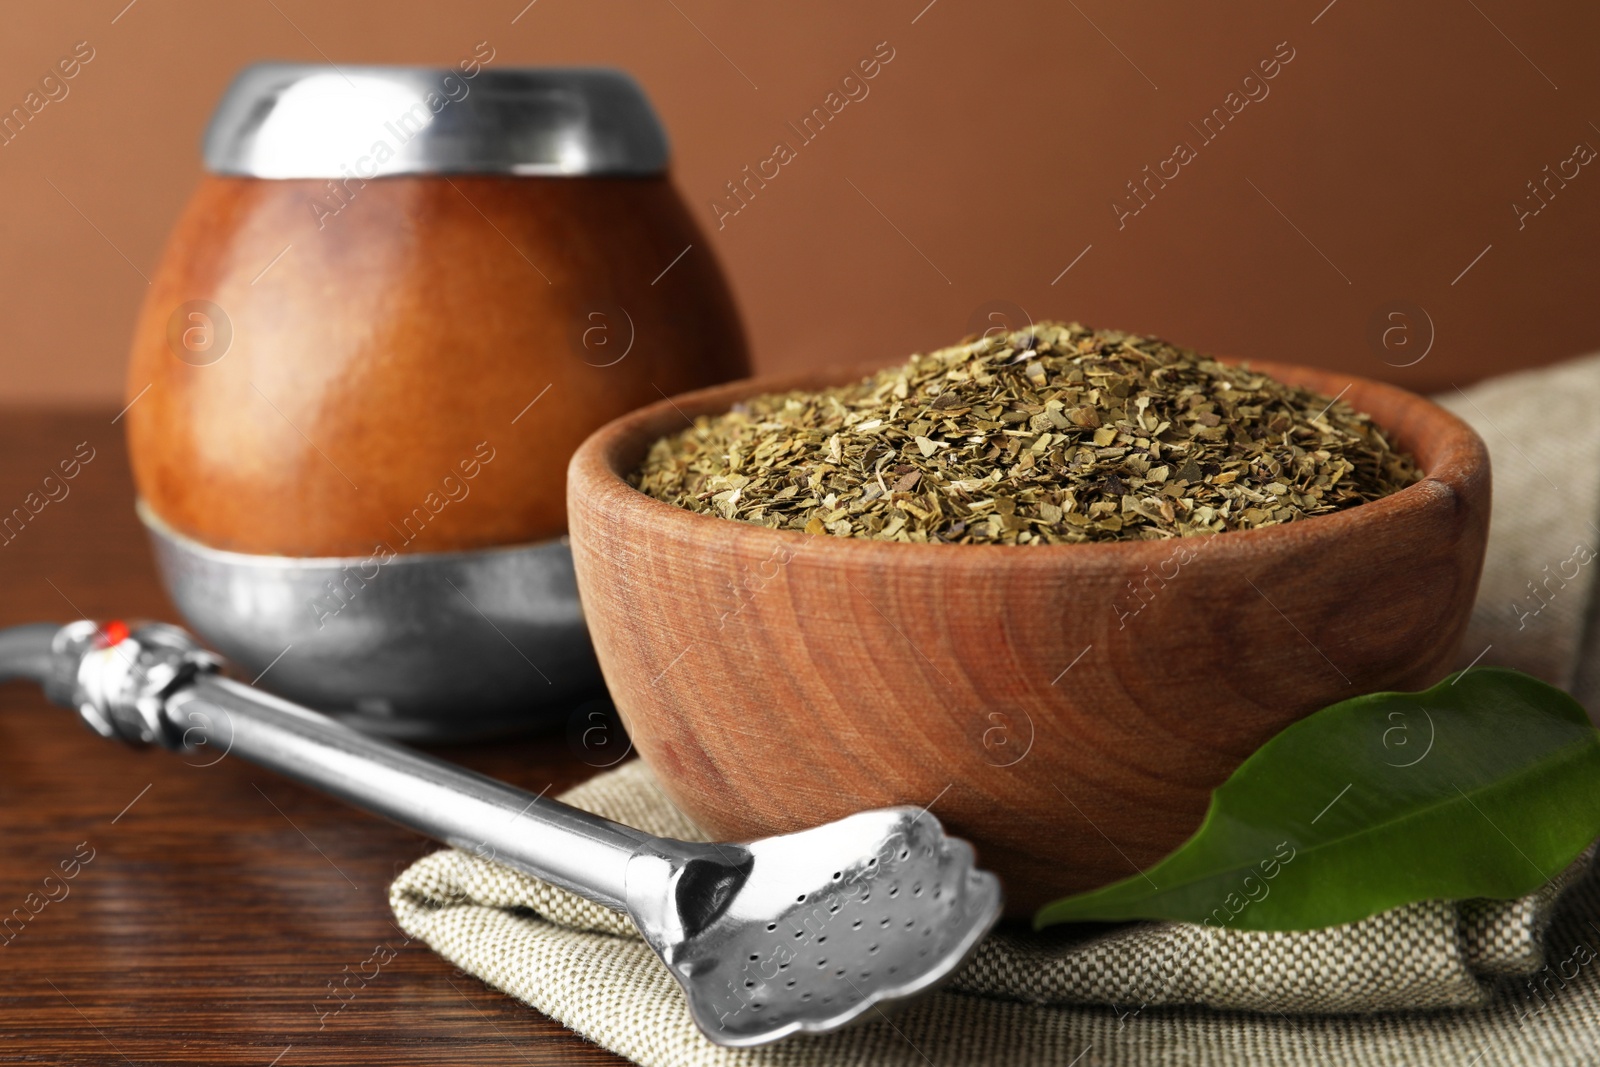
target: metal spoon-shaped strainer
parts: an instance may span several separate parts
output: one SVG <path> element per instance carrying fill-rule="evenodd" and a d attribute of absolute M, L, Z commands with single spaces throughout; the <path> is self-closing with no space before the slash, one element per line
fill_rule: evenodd
<path fill-rule="evenodd" d="M 628 915 L 683 988 L 695 1023 L 712 1042 L 730 1046 L 759 1045 L 799 1032 L 824 1033 L 927 991 L 954 973 L 1000 916 L 1002 895 L 995 875 L 976 869 L 969 844 L 946 835 L 932 814 L 908 807 L 868 811 L 806 831 L 740 844 L 701 844 L 658 838 L 357 731 L 322 715 L 219 676 L 221 662 L 176 626 L 79 621 L 63 627 L 28 626 L 0 632 L 0 677 L 30 677 L 103 736 L 180 751 L 205 750 L 249 760 L 456 847 L 484 855 Z"/>

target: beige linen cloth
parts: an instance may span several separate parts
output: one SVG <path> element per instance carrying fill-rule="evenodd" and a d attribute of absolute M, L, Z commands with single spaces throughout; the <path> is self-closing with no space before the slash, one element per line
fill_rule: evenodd
<path fill-rule="evenodd" d="M 1424 902 L 1339 928 L 1299 933 L 1258 933 L 1171 923 L 1129 924 L 1087 934 L 1082 927 L 1034 935 L 1009 931 L 992 934 L 950 986 L 900 1013 L 831 1035 L 742 1050 L 719 1049 L 697 1033 L 675 982 L 623 917 L 533 879 L 459 851 L 445 850 L 416 862 L 392 885 L 391 903 L 401 927 L 455 964 L 644 1067 L 698 1065 L 999 1064 L 1252 1064 L 1591 1063 L 1600 1057 L 1600 877 L 1582 860 L 1538 893 L 1518 901 Z M 1597 707 L 1593 570 L 1588 564 L 1600 534 L 1600 356 L 1508 377 L 1439 398 L 1478 429 L 1491 449 L 1496 485 L 1489 560 L 1461 661 L 1517 666 L 1573 691 L 1587 707 Z M 566 794 L 564 800 L 650 832 L 694 840 L 705 837 L 657 791 L 648 770 L 635 761 Z"/>

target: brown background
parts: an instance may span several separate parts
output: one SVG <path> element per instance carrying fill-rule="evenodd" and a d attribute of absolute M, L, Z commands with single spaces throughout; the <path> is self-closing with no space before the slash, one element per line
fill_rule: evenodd
<path fill-rule="evenodd" d="M 488 40 L 498 65 L 597 62 L 631 69 L 653 96 L 674 140 L 676 179 L 734 282 L 761 370 L 840 362 L 883 362 L 958 338 L 987 300 L 1012 300 L 1030 313 L 1151 332 L 1212 351 L 1341 367 L 1431 389 L 1600 347 L 1593 297 L 1600 177 L 1587 168 L 1520 232 L 1511 204 L 1545 165 L 1567 158 L 1579 140 L 1600 146 L 1596 5 L 1433 0 L 1386 6 L 1367 0 L 1119 5 L 1105 0 L 997 5 L 954 0 L 778 5 L 699 0 L 480 0 L 332 3 L 322 0 L 96 0 L 91 3 L 12 5 L 0 36 L 0 110 L 9 111 L 77 41 L 88 40 L 96 57 L 0 156 L 0 293 L 4 293 L 0 402 L 116 403 L 132 317 L 165 233 L 199 174 L 198 136 L 217 97 L 238 67 L 257 58 L 450 64 Z M 722 231 L 715 231 L 710 202 L 882 40 L 896 52 L 862 101 L 852 104 Z M 1119 231 L 1110 204 L 1144 165 L 1156 162 L 1283 40 L 1296 58 L 1148 208 Z M 1397 299 L 1425 308 L 1437 338 L 1424 361 L 1405 372 L 1384 367 L 1420 352 L 1428 326 L 1417 318 L 1412 348 L 1386 354 L 1368 339 L 1373 316 Z"/>

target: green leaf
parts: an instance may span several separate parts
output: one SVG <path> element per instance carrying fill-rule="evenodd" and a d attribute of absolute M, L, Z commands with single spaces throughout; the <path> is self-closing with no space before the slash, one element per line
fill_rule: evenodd
<path fill-rule="evenodd" d="M 1202 827 L 1183 845 L 1151 869 L 1109 886 L 1048 904 L 1035 914 L 1034 927 L 1088 920 L 1166 919 L 1248 930 L 1302 930 L 1349 923 L 1404 904 L 1428 899 L 1515 898 L 1532 892 L 1565 868 L 1600 832 L 1600 734 L 1572 697 L 1519 671 L 1482 667 L 1456 675 L 1421 693 L 1377 693 L 1340 702 L 1288 727 L 1257 751 L 1216 791 Z"/>

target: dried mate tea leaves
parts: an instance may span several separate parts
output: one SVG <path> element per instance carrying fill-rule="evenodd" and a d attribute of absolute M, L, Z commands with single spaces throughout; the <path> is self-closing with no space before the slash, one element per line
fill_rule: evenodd
<path fill-rule="evenodd" d="M 631 482 L 644 492 L 680 507 L 775 528 L 903 542 L 1041 544 L 1188 536 L 1270 526 L 1375 500 L 1410 485 L 1421 477 L 1410 458 L 1391 449 L 1379 430 L 1347 404 L 1152 338 L 1044 321 L 1008 335 L 987 337 L 918 356 L 852 384 L 826 390 L 757 396 L 655 443 Z"/>

